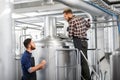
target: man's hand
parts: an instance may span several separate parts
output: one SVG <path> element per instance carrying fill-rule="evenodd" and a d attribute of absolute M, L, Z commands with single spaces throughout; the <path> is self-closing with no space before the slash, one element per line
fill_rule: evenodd
<path fill-rule="evenodd" d="M 42 60 L 41 63 L 33 67 L 30 67 L 28 70 L 29 73 L 31 73 L 41 69 L 45 68 L 46 61 L 44 60 Z"/>
<path fill-rule="evenodd" d="M 46 61 L 44 60 L 42 60 L 40 64 L 38 65 L 40 65 L 39 69 L 44 69 L 46 64 Z"/>

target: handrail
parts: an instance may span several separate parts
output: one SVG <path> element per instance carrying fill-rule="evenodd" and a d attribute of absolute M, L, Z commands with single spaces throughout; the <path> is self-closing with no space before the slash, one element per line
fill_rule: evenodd
<path fill-rule="evenodd" d="M 98 72 L 97 74 L 96 72 L 92 66 L 91 67 L 89 61 L 88 60 L 85 56 L 82 50 L 81 49 L 79 53 L 81 53 L 86 61 L 87 61 L 88 64 L 91 68 L 92 70 L 95 74 L 98 79 L 100 79 Z"/>

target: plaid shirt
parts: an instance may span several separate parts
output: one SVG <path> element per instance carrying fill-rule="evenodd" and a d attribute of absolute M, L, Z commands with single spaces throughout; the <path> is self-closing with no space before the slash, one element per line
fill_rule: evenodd
<path fill-rule="evenodd" d="M 72 18 L 68 21 L 69 25 L 69 31 L 68 29 L 69 35 L 69 37 L 73 37 L 74 36 L 80 38 L 86 38 L 87 36 L 87 32 L 86 34 L 87 30 L 91 27 L 90 26 L 89 22 L 84 19 L 85 18 L 73 16 L 73 18 Z"/>

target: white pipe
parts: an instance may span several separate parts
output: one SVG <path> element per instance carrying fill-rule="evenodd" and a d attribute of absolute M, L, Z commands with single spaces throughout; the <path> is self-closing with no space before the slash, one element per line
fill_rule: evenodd
<path fill-rule="evenodd" d="M 11 13 L 12 7 L 11 9 L 11 4 L 10 0 L 0 0 L 0 74 L 1 72 L 0 76 L 0 80 L 16 80 L 15 77 L 15 58 L 14 60 L 15 55 L 13 47 L 14 43 L 13 45 L 14 40 L 11 39 L 13 39 L 12 28 L 12 24 L 11 20 L 12 21 L 11 17 Z"/>
<path fill-rule="evenodd" d="M 64 4 L 73 8 L 76 8 L 84 11 L 85 12 L 89 13 L 94 16 L 103 16 L 105 13 L 102 11 L 88 4 L 81 0 L 53 0 L 59 2 L 60 2 Z"/>

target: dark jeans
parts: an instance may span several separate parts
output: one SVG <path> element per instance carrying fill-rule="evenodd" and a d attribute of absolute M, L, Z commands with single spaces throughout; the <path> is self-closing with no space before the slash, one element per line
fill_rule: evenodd
<path fill-rule="evenodd" d="M 74 37 L 73 36 L 73 41 L 75 48 L 76 48 L 83 51 L 83 52 L 86 57 L 87 58 L 88 58 L 87 55 L 88 44 L 86 40 L 81 40 L 80 38 Z M 80 79 L 82 80 L 86 79 L 84 80 L 91 80 L 90 76 L 90 72 L 89 69 L 88 64 L 82 55 L 81 56 L 81 66 L 82 70 L 81 73 L 82 77 L 84 77 L 84 79 L 82 78 Z"/>

